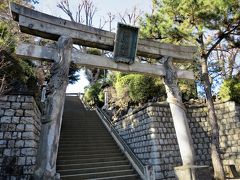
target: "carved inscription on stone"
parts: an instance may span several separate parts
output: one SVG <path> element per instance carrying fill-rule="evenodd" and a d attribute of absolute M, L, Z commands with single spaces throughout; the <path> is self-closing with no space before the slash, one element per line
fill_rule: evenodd
<path fill-rule="evenodd" d="M 114 60 L 117 62 L 121 62 L 130 64 L 134 63 L 137 47 L 138 32 L 138 28 L 126 25 L 119 23 L 118 26 L 115 42 L 114 49 Z"/>

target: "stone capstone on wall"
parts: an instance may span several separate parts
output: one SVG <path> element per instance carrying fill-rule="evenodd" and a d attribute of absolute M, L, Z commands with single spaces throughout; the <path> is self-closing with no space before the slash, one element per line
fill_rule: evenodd
<path fill-rule="evenodd" d="M 150 103 L 122 117 L 114 122 L 115 126 L 122 138 L 123 138 L 133 151 L 143 163 L 155 166 L 156 176 L 157 179 L 175 179 L 174 167 L 181 166 L 181 158 L 178 145 L 170 109 L 167 103 Z M 229 165 L 235 165 L 238 170 L 240 169 L 240 120 L 239 116 L 240 112 L 240 107 L 233 102 L 226 102 L 226 103 L 215 104 L 220 130 L 220 141 L 221 155 L 226 172 L 229 176 Z M 196 156 L 196 165 L 207 165 L 211 166 L 210 145 L 210 130 L 211 130 L 208 117 L 207 106 L 188 106 L 187 109 L 188 121 L 191 133 L 193 139 Z"/>
<path fill-rule="evenodd" d="M 40 133 L 41 127 L 41 114 L 39 110 L 33 97 L 32 96 L 10 95 L 5 96 L 1 96 L 0 99 L 0 177 L 7 179 L 15 178 L 20 179 L 29 179 L 33 173 L 35 167 L 36 161 L 37 151 Z"/>

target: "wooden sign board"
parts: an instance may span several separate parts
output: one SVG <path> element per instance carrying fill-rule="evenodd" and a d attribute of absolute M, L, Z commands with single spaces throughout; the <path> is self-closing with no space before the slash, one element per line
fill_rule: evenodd
<path fill-rule="evenodd" d="M 118 23 L 117 33 L 116 35 L 114 47 L 114 52 L 113 50 L 114 56 L 114 61 L 116 62 L 120 62 L 130 64 L 134 63 L 135 58 L 137 50 L 138 33 L 139 29 L 136 27 L 131 26 L 120 23 Z"/>

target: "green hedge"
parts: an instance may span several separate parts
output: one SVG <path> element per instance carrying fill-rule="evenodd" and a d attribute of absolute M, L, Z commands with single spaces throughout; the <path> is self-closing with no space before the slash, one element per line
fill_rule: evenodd
<path fill-rule="evenodd" d="M 97 105 L 98 106 L 102 106 L 104 104 L 104 100 L 103 89 L 102 91 L 101 86 L 102 84 L 98 82 L 96 82 L 96 83 L 89 86 L 85 88 L 84 99 L 85 103 L 86 103 L 91 106 Z"/>
<path fill-rule="evenodd" d="M 238 78 L 232 78 L 234 79 L 230 79 L 224 80 L 224 81 L 220 89 L 219 93 L 219 97 L 220 97 L 222 101 L 227 101 L 231 100 L 237 102 L 235 103 L 240 103 L 240 79 Z"/>
<path fill-rule="evenodd" d="M 127 74 L 129 75 L 117 76 L 116 84 L 115 82 L 114 86 L 115 88 L 117 93 L 118 99 L 125 98 L 125 96 L 129 96 L 131 101 L 135 103 L 144 102 L 145 102 L 150 99 L 154 98 L 158 98 L 160 96 L 165 95 L 165 92 L 164 87 L 160 79 L 161 78 L 157 78 L 150 76 L 138 74 Z"/>

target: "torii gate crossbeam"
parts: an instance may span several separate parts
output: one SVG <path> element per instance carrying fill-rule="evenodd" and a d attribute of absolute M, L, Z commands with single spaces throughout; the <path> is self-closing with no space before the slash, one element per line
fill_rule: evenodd
<path fill-rule="evenodd" d="M 140 63 L 136 62 L 130 65 L 129 65 L 122 63 L 117 63 L 115 62 L 111 59 L 104 56 L 101 56 L 83 53 L 76 50 L 72 52 L 72 61 L 78 65 L 83 66 L 90 67 L 94 67 L 102 69 L 107 69 L 119 71 L 138 73 L 142 73 L 150 75 L 160 76 L 164 76 L 166 75 L 165 68 L 161 65 L 157 65 L 145 63 Z M 54 58 L 57 54 L 56 49 L 48 47 L 44 47 L 36 45 L 22 43 L 17 46 L 16 53 L 18 56 L 25 57 L 30 57 L 41 60 L 49 61 L 53 61 Z M 182 79 L 194 80 L 194 75 L 192 71 L 186 70 L 177 69 L 176 71 L 177 75 L 177 78 Z"/>
<path fill-rule="evenodd" d="M 66 20 L 52 16 L 24 7 L 14 3 L 11 3 L 11 9 L 14 20 L 18 21 L 21 31 L 29 34 L 34 35 L 48 39 L 54 40 L 58 40 L 59 36 L 68 36 L 73 39 L 73 43 L 85 46 L 98 48 L 100 49 L 112 51 L 114 47 L 115 33 L 107 31 L 77 23 Z M 156 42 L 158 41 L 138 39 L 137 55 L 144 57 L 155 58 L 155 59 L 160 58 L 163 56 L 167 56 L 172 57 L 175 62 L 192 62 L 197 51 L 197 47 L 187 46 L 179 46 L 170 44 L 162 43 Z"/>

